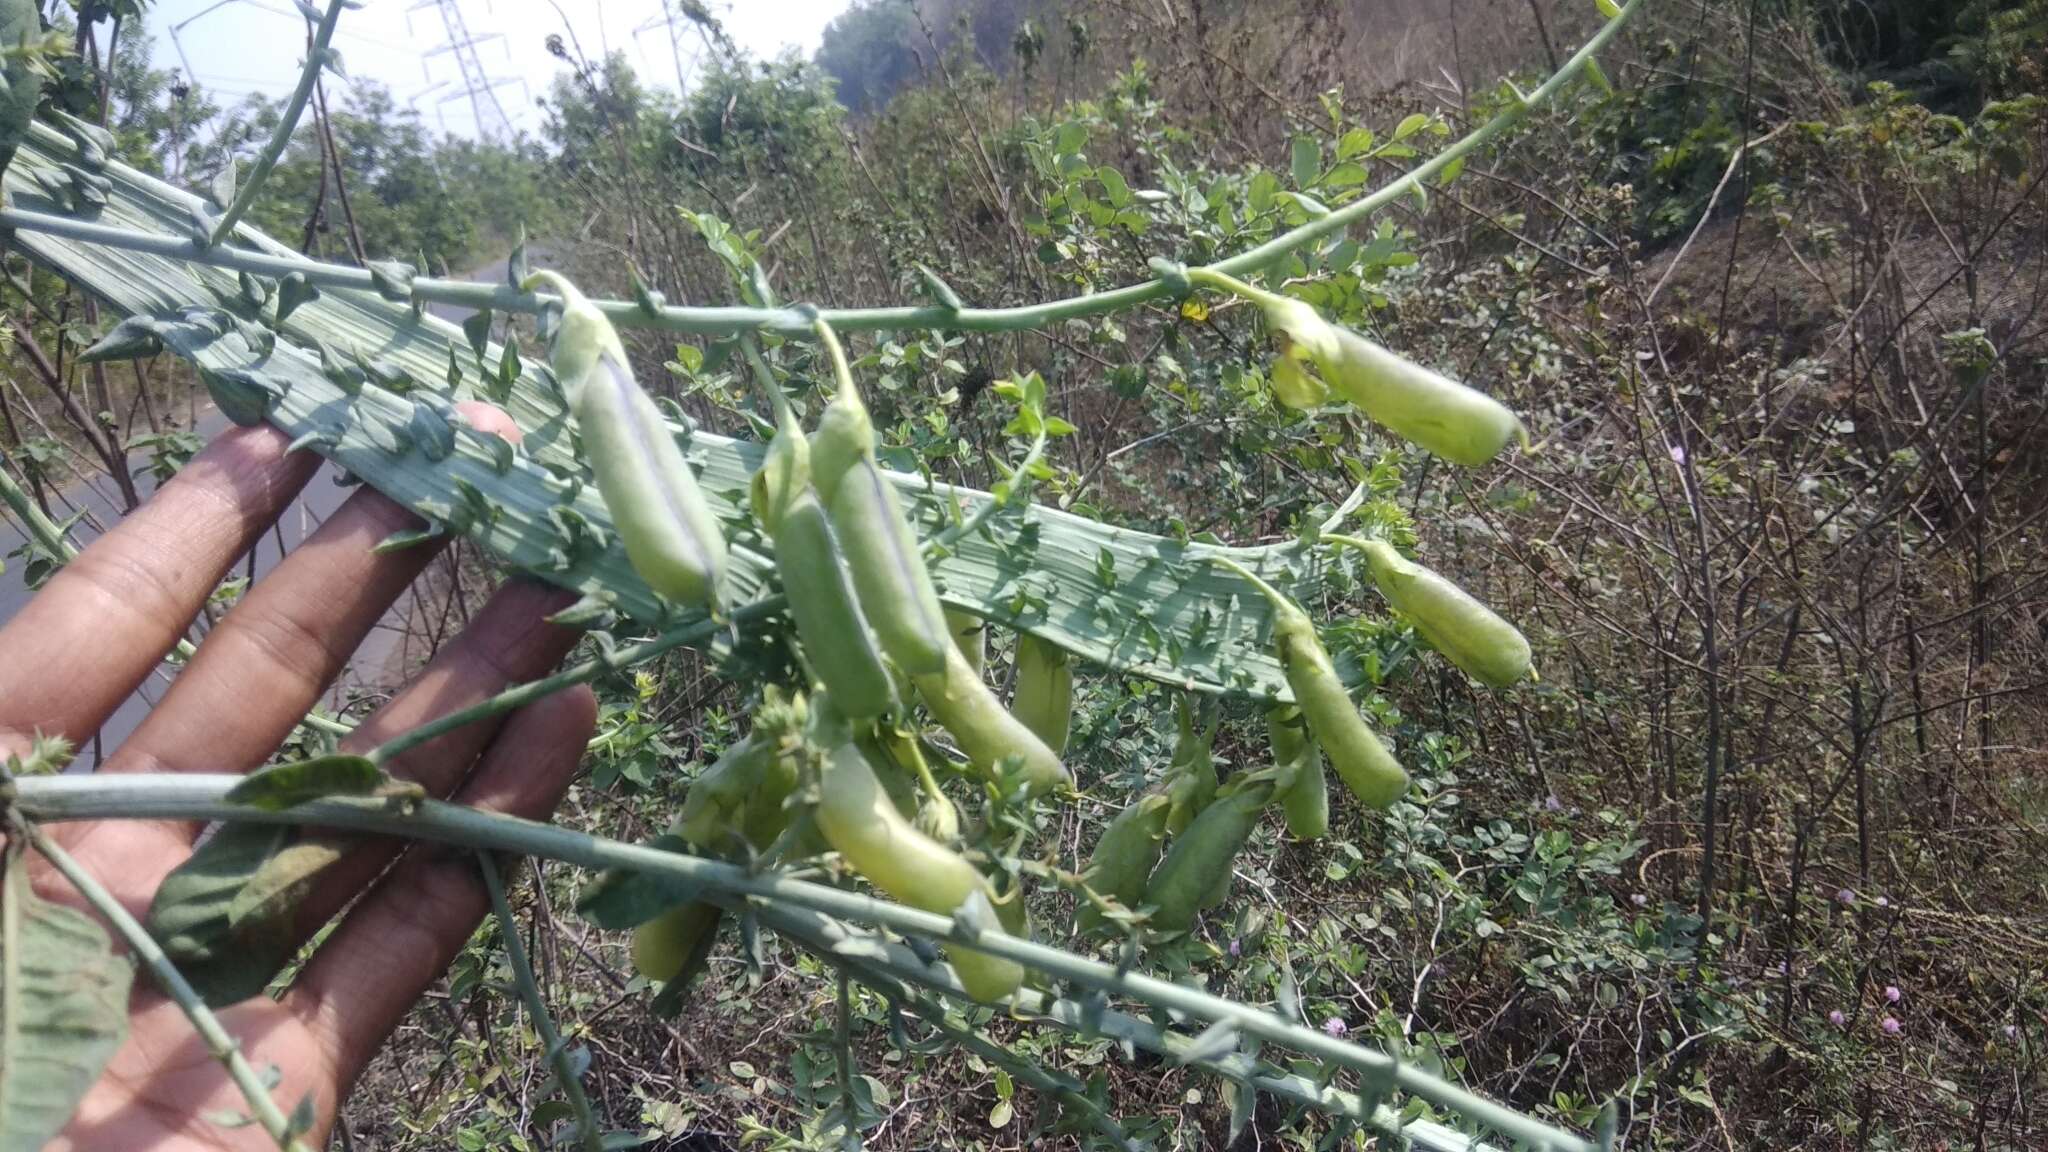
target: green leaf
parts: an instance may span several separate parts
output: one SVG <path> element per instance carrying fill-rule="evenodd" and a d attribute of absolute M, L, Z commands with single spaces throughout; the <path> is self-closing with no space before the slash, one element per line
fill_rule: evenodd
<path fill-rule="evenodd" d="M 37 1149 L 54 1138 L 125 1038 L 133 970 L 128 960 L 113 955 L 106 932 L 94 919 L 76 910 L 40 899 L 30 888 L 25 858 L 18 847 L 7 854 L 0 892 L 0 1149 Z"/>
<path fill-rule="evenodd" d="M 23 142 L 35 113 L 41 95 L 42 79 L 23 58 L 9 57 L 4 74 L 5 85 L 0 87 L 0 170 L 4 170 L 16 147 Z M 38 0 L 0 0 L 0 43 L 11 49 L 39 36 L 42 32 Z"/>
<path fill-rule="evenodd" d="M 1429 124 L 1431 117 L 1426 113 L 1413 113 L 1403 119 L 1397 126 L 1392 138 L 1396 141 L 1404 140 L 1413 135 Z"/>
<path fill-rule="evenodd" d="M 479 359 L 483 358 L 488 348 L 494 315 L 491 309 L 486 308 L 477 311 L 463 321 L 462 328 L 471 349 Z"/>
<path fill-rule="evenodd" d="M 1603 18 L 1610 20 L 1618 18 L 1622 10 L 1615 0 L 1595 0 L 1596 9 Z"/>
<path fill-rule="evenodd" d="M 1307 135 L 1299 135 L 1292 140 L 1290 170 L 1293 181 L 1297 188 L 1306 189 L 1314 186 L 1321 169 L 1321 156 L 1319 144 Z"/>
<path fill-rule="evenodd" d="M 163 881 L 152 903 L 147 926 L 182 973 L 207 1002 L 220 1007 L 260 994 L 280 969 L 297 941 L 291 918 L 248 916 L 248 900 L 239 919 L 233 915 L 237 897 L 253 883 L 268 861 L 293 844 L 297 833 L 287 826 L 234 823 L 224 825 Z M 269 883 L 276 888 L 277 872 Z"/>
<path fill-rule="evenodd" d="M 125 317 L 97 341 L 78 356 L 78 362 L 88 364 L 97 362 L 142 359 L 158 355 L 165 349 L 158 333 L 159 322 L 151 315 Z"/>
<path fill-rule="evenodd" d="M 286 810 L 308 801 L 331 796 L 367 796 L 392 780 L 373 762 L 362 756 L 337 754 L 310 759 L 269 765 L 249 774 L 226 793 L 228 800 L 269 811 Z"/>

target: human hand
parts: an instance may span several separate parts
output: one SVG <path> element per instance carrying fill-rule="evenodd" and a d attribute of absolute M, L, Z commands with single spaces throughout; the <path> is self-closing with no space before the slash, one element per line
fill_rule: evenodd
<path fill-rule="evenodd" d="M 267 530 L 321 463 L 312 453 L 286 453 L 287 437 L 266 427 L 222 434 L 147 503 L 67 566 L 0 631 L 0 756 L 26 752 L 37 733 L 84 742 L 162 660 L 228 570 Z M 266 762 L 346 663 L 365 635 L 438 551 L 426 546 L 375 556 L 370 546 L 417 518 L 382 496 L 364 489 L 246 594 L 210 634 L 155 708 L 100 772 L 245 772 Z M 274 1097 L 287 1113 L 310 1092 L 320 1117 L 304 1142 L 323 1148 L 339 1101 L 418 997 L 463 947 L 489 905 L 473 853 L 415 846 L 377 881 L 402 844 L 367 839 L 319 877 L 298 912 L 301 943 L 374 882 L 277 1001 L 260 996 L 217 1013 L 254 1066 L 280 1070 Z M 160 996 L 144 976 L 136 980 L 127 1038 L 51 1149 L 66 1152 L 149 1149 L 153 1152 L 275 1148 L 261 1127 L 223 1128 L 204 1116 L 246 1111 L 247 1104 L 176 1005 Z M 572 779 L 595 721 L 595 698 L 581 687 L 539 700 L 502 718 L 457 729 L 400 755 L 387 769 L 459 802 L 535 818 L 547 817 Z M 517 580 L 504 585 L 410 685 L 342 741 L 344 752 L 360 750 L 550 671 L 574 644 L 577 634 L 544 621 L 574 597 Z M 51 826 L 48 833 L 140 918 L 164 877 L 190 854 L 201 826 L 187 822 L 108 821 Z M 63 879 L 36 862 L 33 884 L 46 899 L 84 906 Z M 465 405 L 472 423 L 515 439 L 519 430 L 493 407 Z"/>

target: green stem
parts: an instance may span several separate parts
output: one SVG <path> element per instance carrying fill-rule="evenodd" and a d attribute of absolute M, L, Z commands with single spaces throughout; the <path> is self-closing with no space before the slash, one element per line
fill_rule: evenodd
<path fill-rule="evenodd" d="M 75 859 L 45 835 L 33 822 L 16 816 L 10 822 L 125 940 L 134 956 L 147 968 L 161 991 L 181 1008 L 212 1054 L 222 1063 L 228 1075 L 245 1098 L 257 1120 L 280 1148 L 292 1152 L 309 1152 L 293 1132 L 290 1123 L 232 1037 L 142 924 Z"/>
<path fill-rule="evenodd" d="M 750 330 L 806 336 L 819 321 L 839 331 L 930 329 L 991 332 L 1035 329 L 1068 320 L 1115 313 L 1170 296 L 1173 291 L 1164 280 L 1154 279 L 1107 291 L 1029 306 L 956 310 L 942 305 L 831 309 L 732 307 L 665 307 L 651 313 L 634 300 L 592 300 L 618 327 L 651 327 L 688 334 L 727 335 Z M 1199 271 L 1239 276 L 1259 270 L 1294 249 L 1341 230 L 1408 195 L 1453 164 L 1502 136 L 1532 108 L 1545 103 L 1583 74 L 1584 64 L 1607 45 L 1645 0 L 1633 0 L 1601 28 L 1561 68 L 1520 103 L 1504 109 L 1485 124 L 1371 194 L 1228 259 L 1188 271 L 1191 279 Z M 269 276 L 298 271 L 320 286 L 374 291 L 368 271 L 325 264 L 287 255 L 265 255 L 217 245 L 210 248 L 168 236 L 97 225 L 17 210 L 0 210 L 0 227 L 33 230 Z M 503 286 L 421 277 L 413 281 L 413 301 L 536 314 L 552 301 Z M 145 180 L 158 189 L 169 188 L 120 164 L 109 164 L 108 173 L 127 180 Z M 38 143 L 76 148 L 52 130 L 37 134 Z"/>
<path fill-rule="evenodd" d="M 16 780 L 15 808 L 29 818 L 50 821 L 119 817 L 299 824 L 414 838 L 559 860 L 589 869 L 617 868 L 667 876 L 713 891 L 783 903 L 908 934 L 971 944 L 975 949 L 1043 972 L 1058 980 L 1141 1001 L 1211 1023 L 1228 1020 L 1245 1033 L 1368 1076 L 1385 1076 L 1391 1067 L 1400 1089 L 1534 1146 L 1586 1150 L 1586 1142 L 1384 1054 L 1351 1044 L 1263 1010 L 996 931 L 962 940 L 952 919 L 850 892 L 767 873 L 754 874 L 740 866 L 592 836 L 566 828 L 437 801 L 399 801 L 371 798 L 327 798 L 282 811 L 266 811 L 225 800 L 227 792 L 244 778 L 230 774 L 130 774 L 117 776 L 38 776 Z"/>
<path fill-rule="evenodd" d="M 768 404 L 780 434 L 794 429 L 798 435 L 802 435 L 800 425 L 787 398 L 761 353 L 756 335 L 750 333 L 742 335 L 739 342 L 744 356 L 750 365 L 759 390 Z"/>
<path fill-rule="evenodd" d="M 684 625 L 641 643 L 620 648 L 604 657 L 591 659 L 544 678 L 515 686 L 484 700 L 408 730 L 366 752 L 365 757 L 382 767 L 403 753 L 451 731 L 483 719 L 500 716 L 553 693 L 592 680 L 608 669 L 641 663 L 674 648 L 702 641 L 727 627 L 771 615 L 783 608 L 783 597 L 773 596 L 756 600 L 733 611 L 726 620 L 703 619 Z"/>
<path fill-rule="evenodd" d="M 1212 554 L 1202 557 L 1206 562 L 1233 572 L 1254 585 L 1265 596 L 1279 613 L 1299 613 L 1303 611 L 1290 598 L 1249 568 L 1226 556 Z"/>
<path fill-rule="evenodd" d="M 284 108 L 273 135 L 238 188 L 233 200 L 215 225 L 207 246 L 219 247 L 233 232 L 236 225 L 252 205 L 261 187 L 287 148 L 300 117 L 313 92 L 341 13 L 348 0 L 332 0 L 316 28 L 298 84 Z"/>
<path fill-rule="evenodd" d="M 480 853 L 478 864 L 489 894 L 518 991 L 544 1044 L 559 1083 L 575 1115 L 585 1152 L 604 1152 L 604 1141 L 594 1113 L 566 1046 L 549 1013 L 520 936 L 519 927 L 508 901 L 497 864 L 488 853 Z"/>
<path fill-rule="evenodd" d="M 834 331 L 834 326 L 825 319 L 824 314 L 820 313 L 814 317 L 810 326 L 811 331 L 827 353 L 835 381 L 834 403 L 842 403 L 858 408 L 865 407 L 845 356 L 843 348 Z"/>

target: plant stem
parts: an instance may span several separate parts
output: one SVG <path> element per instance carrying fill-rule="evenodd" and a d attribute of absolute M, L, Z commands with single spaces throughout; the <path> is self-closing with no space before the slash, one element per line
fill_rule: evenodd
<path fill-rule="evenodd" d="M 650 640 L 614 650 L 610 654 L 580 663 L 542 679 L 514 686 L 484 700 L 401 733 L 363 754 L 381 767 L 403 753 L 448 732 L 486 718 L 502 715 L 553 693 L 593 679 L 608 669 L 642 662 L 674 648 L 707 639 L 725 627 L 755 620 L 781 610 L 785 602 L 780 595 L 761 598 L 734 610 L 725 621 L 706 617 L 665 632 Z"/>
<path fill-rule="evenodd" d="M 148 969 L 162 993 L 177 1003 L 248 1103 L 256 1119 L 282 1150 L 308 1152 L 232 1037 L 144 927 L 92 875 L 29 820 L 16 816 L 9 822 L 39 851 L 123 938 L 136 958 Z"/>
<path fill-rule="evenodd" d="M 1230 1021 L 1245 1033 L 1369 1076 L 1385 1076 L 1391 1067 L 1399 1089 L 1538 1147 L 1583 1150 L 1586 1142 L 1409 1065 L 1250 1006 L 1000 932 L 962 938 L 953 919 L 850 892 L 767 873 L 751 873 L 740 866 L 592 836 L 565 828 L 438 801 L 326 798 L 274 813 L 227 801 L 225 793 L 243 778 L 233 774 L 131 774 L 118 776 L 39 776 L 16 780 L 15 808 L 30 818 L 51 821 L 127 817 L 316 825 L 435 841 L 559 860 L 590 869 L 616 868 L 668 876 L 717 892 L 789 904 L 903 933 L 971 945 L 974 949 L 1042 971 L 1058 980 L 1138 1000 L 1207 1022 Z"/>
<path fill-rule="evenodd" d="M 237 223 L 252 205 L 261 187 L 285 151 L 322 70 L 338 20 L 347 0 L 330 0 L 329 7 L 314 31 L 298 84 L 284 108 L 272 137 L 256 159 L 245 179 L 238 187 L 233 201 L 215 224 L 207 247 L 219 247 L 232 233 Z"/>
<path fill-rule="evenodd" d="M 1170 296 L 1173 291 L 1164 280 L 1154 279 L 1098 293 L 1020 307 L 954 309 L 941 305 L 832 309 L 737 307 L 664 307 L 651 313 L 634 300 L 592 300 L 618 327 L 651 327 L 688 334 L 728 335 L 749 330 L 808 336 L 819 321 L 841 332 L 919 329 L 990 332 L 1035 329 L 1068 320 L 1118 312 Z M 1239 276 L 1259 270 L 1294 249 L 1341 230 L 1423 187 L 1428 180 L 1505 133 L 1528 113 L 1582 75 L 1585 63 L 1607 45 L 1646 0 L 1631 0 L 1542 85 L 1433 157 L 1364 197 L 1228 259 L 1187 271 Z M 368 270 L 324 264 L 296 256 L 268 255 L 219 245 L 205 246 L 177 238 L 10 209 L 0 211 L 0 229 L 26 229 L 269 276 L 298 271 L 320 286 L 375 291 Z M 412 282 L 412 301 L 535 314 L 556 301 L 507 287 L 420 276 Z M 120 164 L 109 164 L 109 173 L 124 179 L 149 179 Z M 76 149 L 59 137 L 50 143 Z"/>
<path fill-rule="evenodd" d="M 575 1114 L 585 1152 L 604 1152 L 603 1137 L 580 1078 L 562 1038 L 551 1018 L 520 936 L 518 923 L 509 904 L 496 861 L 487 853 L 479 851 L 479 867 L 489 894 L 518 990 L 541 1038 L 554 1069 L 555 1075 Z"/>

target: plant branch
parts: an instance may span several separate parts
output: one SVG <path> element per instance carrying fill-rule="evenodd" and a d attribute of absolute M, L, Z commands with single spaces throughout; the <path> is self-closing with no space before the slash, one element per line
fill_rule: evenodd
<path fill-rule="evenodd" d="M 232 201 L 215 224 L 208 245 L 209 249 L 220 247 L 252 205 L 262 185 L 286 150 L 327 58 L 330 43 L 346 0 L 331 0 L 328 8 L 314 31 L 299 81 L 281 114 L 279 122 L 270 140 L 254 162 L 245 180 L 239 185 Z"/>
<path fill-rule="evenodd" d="M 559 860 L 589 869 L 615 868 L 670 877 L 714 892 L 795 906 L 912 935 L 957 942 L 1040 971 L 1060 981 L 1134 999 L 1210 1023 L 1227 1021 L 1245 1033 L 1371 1077 L 1392 1075 L 1398 1088 L 1530 1145 L 1587 1152 L 1592 1146 L 1572 1134 L 1525 1116 L 1416 1067 L 1251 1006 L 999 932 L 967 937 L 953 919 L 854 893 L 717 861 L 596 837 L 569 829 L 443 802 L 329 797 L 283 811 L 266 811 L 227 801 L 226 793 L 243 778 L 233 774 L 134 774 L 119 776 L 41 776 L 17 780 L 15 807 L 29 818 L 51 821 L 128 817 L 300 824 L 422 839 Z"/>
<path fill-rule="evenodd" d="M 575 1115 L 585 1152 L 604 1152 L 604 1141 L 579 1073 L 559 1032 L 551 1018 L 519 933 L 519 927 L 508 901 L 497 864 L 488 853 L 479 852 L 479 868 L 488 891 L 517 988 L 542 1040 L 558 1081 Z"/>
<path fill-rule="evenodd" d="M 179 1005 L 213 1055 L 222 1063 L 229 1077 L 245 1097 L 256 1119 L 282 1150 L 289 1152 L 309 1152 L 236 1043 L 149 933 L 107 889 L 31 821 L 13 813 L 10 822 L 125 940 L 133 954 L 150 972 L 160 991 Z"/>
<path fill-rule="evenodd" d="M 996 332 L 1036 329 L 1068 320 L 1122 311 L 1171 296 L 1174 288 L 1161 278 L 1096 293 L 1031 305 L 1003 308 L 954 308 L 938 305 L 828 309 L 670 306 L 647 310 L 636 300 L 592 300 L 618 327 L 651 327 L 684 334 L 728 335 L 752 330 L 807 337 L 820 320 L 838 332 L 919 329 Z M 1370 194 L 1255 247 L 1197 270 L 1235 277 L 1256 272 L 1292 250 L 1342 230 L 1413 193 L 1443 171 L 1506 133 L 1529 112 L 1581 77 L 1586 63 L 1612 40 L 1646 0 L 1632 0 L 1542 85 L 1424 162 Z M 0 209 L 0 229 L 22 229 L 273 277 L 298 271 L 319 286 L 375 292 L 370 271 L 312 261 L 298 255 L 262 253 L 38 213 Z M 538 314 L 558 301 L 509 287 L 422 276 L 411 281 L 411 301 Z M 110 164 L 107 171 L 124 179 L 167 187 L 120 164 Z M 53 146 L 73 147 L 53 132 Z"/>

